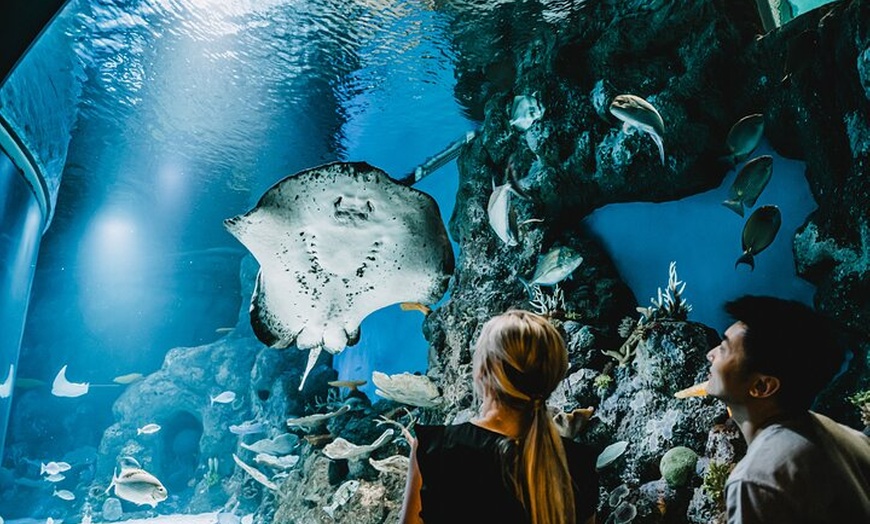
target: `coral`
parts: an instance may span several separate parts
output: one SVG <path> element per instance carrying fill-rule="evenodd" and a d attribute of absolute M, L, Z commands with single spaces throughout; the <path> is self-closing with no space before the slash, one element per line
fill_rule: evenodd
<path fill-rule="evenodd" d="M 602 353 L 616 360 L 620 367 L 627 366 L 635 356 L 637 346 L 643 335 L 643 330 L 640 324 L 638 323 L 636 328 L 632 331 L 627 340 L 622 344 L 618 350 L 602 350 Z"/>
<path fill-rule="evenodd" d="M 651 307 L 638 307 L 637 311 L 642 315 L 637 321 L 627 317 L 622 320 L 618 329 L 619 334 L 626 339 L 618 350 L 602 350 L 604 354 L 613 358 L 618 362 L 620 367 L 626 366 L 635 356 L 638 343 L 645 337 L 650 322 L 664 320 L 685 321 L 692 307 L 683 297 L 686 283 L 677 279 L 676 262 L 672 261 L 669 266 L 669 276 L 668 285 L 663 294 L 662 288 L 658 288 L 657 298 L 651 298 Z"/>
<path fill-rule="evenodd" d="M 603 398 L 607 394 L 611 387 L 614 383 L 614 379 L 611 375 L 604 373 L 597 375 L 593 381 L 593 385 L 598 396 Z"/>
<path fill-rule="evenodd" d="M 849 402 L 859 408 L 861 413 L 862 423 L 866 426 L 870 426 L 870 390 L 866 390 L 856 394 L 848 398 Z"/>
<path fill-rule="evenodd" d="M 621 503 L 626 496 L 630 493 L 630 489 L 627 484 L 621 484 L 614 489 L 608 496 L 608 503 L 610 507 L 615 507 Z"/>
<path fill-rule="evenodd" d="M 674 438 L 674 430 L 685 416 L 679 409 L 669 409 L 662 414 L 661 418 L 651 418 L 646 422 L 645 429 L 645 437 L 641 442 L 642 448 L 651 451 L 658 449 L 661 446 L 670 444 Z"/>
<path fill-rule="evenodd" d="M 702 481 L 701 489 L 705 494 L 716 502 L 719 507 L 724 506 L 724 490 L 727 479 L 732 469 L 733 465 L 727 462 L 723 462 L 711 460 L 708 465 Z"/>
<path fill-rule="evenodd" d="M 218 457 L 209 457 L 207 461 L 207 470 L 204 475 L 203 479 L 207 490 L 219 483 L 220 479 L 218 471 Z"/>
<path fill-rule="evenodd" d="M 531 286 L 533 297 L 529 304 L 531 310 L 544 317 L 561 320 L 580 320 L 579 314 L 568 312 L 563 290 L 556 284 L 553 288 L 552 294 L 546 294 L 539 285 L 535 285 Z"/>
<path fill-rule="evenodd" d="M 437 386 L 428 376 L 414 374 L 406 372 L 390 375 L 377 371 L 372 371 L 372 381 L 376 387 L 375 393 L 379 396 L 396 402 L 418 407 L 435 407 L 442 403 L 443 399 Z"/>
<path fill-rule="evenodd" d="M 870 271 L 870 225 L 865 221 L 859 220 L 860 240 L 860 249 L 857 245 L 854 249 L 840 245 L 832 238 L 824 238 L 816 224 L 811 222 L 800 233 L 795 235 L 794 246 L 794 252 L 802 254 L 797 260 L 799 274 L 809 267 L 827 261 L 833 262 L 836 267 L 833 273 L 837 281 L 841 281 L 849 275 L 863 275 Z"/>
<path fill-rule="evenodd" d="M 616 508 L 611 516 L 613 524 L 625 524 L 631 522 L 637 515 L 637 508 L 631 503 L 626 501 L 623 502 Z"/>
<path fill-rule="evenodd" d="M 662 458 L 659 465 L 662 476 L 667 483 L 669 487 L 674 488 L 685 486 L 691 478 L 694 473 L 698 458 L 698 454 L 690 448 L 683 446 L 677 446 L 667 451 Z"/>
<path fill-rule="evenodd" d="M 663 293 L 661 288 L 658 289 L 657 298 L 651 298 L 651 307 L 643 308 L 638 308 L 644 317 L 639 323 L 644 324 L 648 321 L 653 320 L 670 320 L 683 321 L 688 318 L 688 313 L 692 310 L 692 306 L 684 299 L 682 295 L 685 289 L 686 283 L 677 279 L 676 262 L 672 261 L 669 266 L 669 275 L 668 286 Z"/>
<path fill-rule="evenodd" d="M 628 447 L 628 441 L 618 441 L 607 446 L 598 456 L 596 462 L 596 469 L 600 471 L 609 465 L 624 454 Z"/>

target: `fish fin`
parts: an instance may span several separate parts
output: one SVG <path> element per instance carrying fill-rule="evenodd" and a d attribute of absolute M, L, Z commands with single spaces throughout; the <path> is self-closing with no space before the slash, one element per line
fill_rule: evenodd
<path fill-rule="evenodd" d="M 115 481 L 117 477 L 117 466 L 113 471 L 113 476 L 111 481 L 104 493 L 108 494 L 113 486 L 115 485 Z"/>
<path fill-rule="evenodd" d="M 523 278 L 518 276 L 517 278 L 521 283 L 524 287 L 529 297 L 529 301 L 534 299 L 534 295 L 533 291 L 529 282 Z"/>
<path fill-rule="evenodd" d="M 524 226 L 535 223 L 542 223 L 546 221 L 543 219 L 530 218 L 518 223 L 518 226 Z"/>
<path fill-rule="evenodd" d="M 522 187 L 519 182 L 516 171 L 514 168 L 513 163 L 509 163 L 509 164 L 505 171 L 506 179 L 507 182 L 511 191 L 518 196 L 526 200 L 532 200 L 531 196 Z"/>
<path fill-rule="evenodd" d="M 659 153 L 660 158 L 662 165 L 665 165 L 665 153 L 664 149 L 663 138 L 654 132 L 650 132 L 649 134 L 658 147 Z"/>
<path fill-rule="evenodd" d="M 749 265 L 751 271 L 754 270 L 754 257 L 751 253 L 746 252 L 738 258 L 735 264 L 735 268 L 741 263 Z"/>
<path fill-rule="evenodd" d="M 517 221 L 517 216 L 515 211 L 512 207 L 508 213 L 508 240 L 507 244 L 511 247 L 518 245 L 519 233 Z"/>
<path fill-rule="evenodd" d="M 733 153 L 728 153 L 717 158 L 718 162 L 728 167 L 729 171 L 735 167 L 738 163 Z"/>
<path fill-rule="evenodd" d="M 722 205 L 738 214 L 739 216 L 744 217 L 744 207 L 742 201 L 738 200 L 729 200 L 722 201 Z"/>
<path fill-rule="evenodd" d="M 756 203 L 759 195 L 753 198 L 745 200 L 744 204 L 748 207 L 754 207 Z"/>
<path fill-rule="evenodd" d="M 282 348 L 287 346 L 281 346 L 282 341 L 269 327 L 265 320 L 266 316 L 262 302 L 264 296 L 262 292 L 263 282 L 263 277 L 262 268 L 260 268 L 257 273 L 255 285 L 251 298 L 249 309 L 250 322 L 253 332 L 259 341 L 268 346 L 275 348 Z"/>

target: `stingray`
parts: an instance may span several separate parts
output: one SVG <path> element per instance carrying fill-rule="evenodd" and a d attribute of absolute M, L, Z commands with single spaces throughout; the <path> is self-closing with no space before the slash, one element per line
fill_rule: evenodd
<path fill-rule="evenodd" d="M 68 381 L 65 375 L 67 367 L 67 365 L 64 365 L 54 379 L 52 387 L 52 394 L 61 397 L 76 397 L 84 395 L 88 393 L 90 384 L 86 382 L 82 383 L 75 383 Z"/>
<path fill-rule="evenodd" d="M 14 364 L 10 364 L 8 374 L 6 378 L 0 385 L 0 398 L 8 398 L 11 394 L 13 382 L 14 374 Z"/>
<path fill-rule="evenodd" d="M 71 382 L 67 379 L 65 374 L 68 366 L 64 365 L 60 370 L 53 381 L 51 393 L 55 396 L 62 397 L 69 397 L 74 398 L 87 394 L 92 387 L 116 387 L 120 384 L 91 384 L 87 382 L 77 383 Z"/>
<path fill-rule="evenodd" d="M 434 305 L 446 291 L 454 266 L 453 251 L 436 202 L 431 196 L 393 180 L 385 172 L 366 163 L 336 162 L 301 171 L 283 179 L 266 191 L 254 208 L 243 214 L 225 220 L 224 225 L 251 253 L 260 265 L 250 307 L 251 324 L 256 337 L 266 345 L 276 348 L 296 347 L 311 350 L 299 390 L 323 349 L 334 354 L 359 341 L 361 323 L 371 312 L 403 301 Z"/>

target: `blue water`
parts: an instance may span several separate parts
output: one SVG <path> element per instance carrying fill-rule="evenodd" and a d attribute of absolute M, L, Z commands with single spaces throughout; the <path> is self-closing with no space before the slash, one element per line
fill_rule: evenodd
<path fill-rule="evenodd" d="M 796 275 L 792 247 L 793 234 L 816 207 L 805 177 L 804 163 L 780 157 L 763 141 L 752 157 L 767 154 L 775 156 L 771 180 L 753 208 L 745 208 L 743 218 L 721 205 L 740 167 L 733 168 L 719 188 L 673 202 L 615 204 L 596 211 L 585 220 L 609 252 L 622 276 L 634 292 L 640 305 L 647 306 L 659 289 L 667 289 L 669 263 L 676 260 L 677 276 L 686 283 L 684 296 L 694 308 L 688 317 L 723 332 L 730 322 L 722 310 L 722 303 L 743 294 L 766 294 L 797 300 L 811 305 L 815 287 Z M 735 268 L 735 262 L 743 252 L 741 242 L 743 226 L 753 210 L 768 204 L 779 206 L 782 216 L 782 225 L 773 243 L 755 258 L 754 272 L 745 263 Z"/>
<path fill-rule="evenodd" d="M 69 380 L 106 383 L 119 374 L 156 371 L 169 348 L 212 343 L 247 310 L 248 296 L 241 296 L 237 265 L 246 250 L 222 228 L 221 220 L 249 209 L 269 186 L 294 172 L 333 160 L 365 161 L 399 178 L 474 127 L 455 99 L 453 60 L 446 20 L 423 2 L 412 1 L 359 13 L 330 13 L 274 2 L 250 13 L 191 1 L 154 1 L 137 17 L 124 15 L 125 2 L 80 2 L 72 4 L 83 17 L 68 49 L 83 60 L 87 78 L 58 196 L 56 215 L 40 250 L 17 376 L 48 382 L 67 363 Z M 642 305 L 667 283 L 669 261 L 676 260 L 679 277 L 687 282 L 685 296 L 695 308 L 689 317 L 721 330 L 727 323 L 719 311 L 722 301 L 745 292 L 770 293 L 810 302 L 813 288 L 795 276 L 789 237 L 814 207 L 800 163 L 776 157 L 773 178 L 757 205 L 776 204 L 783 210 L 783 227 L 773 245 L 757 257 L 755 271 L 735 267 L 744 220 L 720 205 L 736 171 L 719 188 L 672 203 L 607 205 L 586 219 Z M 15 391 L 16 401 L 27 398 L 27 408 L 14 404 L 11 425 L 18 432 L 6 442 L 30 460 L 58 459 L 71 448 L 98 446 L 103 432 L 113 421 L 111 406 L 122 388 L 97 388 L 82 399 L 56 399 L 45 387 Z M 333 362 L 341 378 L 369 380 L 372 373 L 426 372 L 428 343 L 422 337 L 422 314 L 392 306 L 373 313 L 361 323 L 361 341 L 337 355 Z M 445 224 L 453 211 L 459 176 L 452 162 L 414 186 L 436 198 Z M 362 389 L 374 398 L 372 384 Z"/>

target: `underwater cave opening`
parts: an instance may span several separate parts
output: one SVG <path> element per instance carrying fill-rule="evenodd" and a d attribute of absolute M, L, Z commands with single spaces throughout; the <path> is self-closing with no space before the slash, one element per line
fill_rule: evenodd
<path fill-rule="evenodd" d="M 195 481 L 196 470 L 200 461 L 200 441 L 204 432 L 202 423 L 193 415 L 186 411 L 179 411 L 169 416 L 163 426 L 161 443 L 162 447 L 161 453 L 154 455 L 160 457 L 161 463 L 155 465 L 154 475 L 160 478 L 169 493 L 179 493 L 193 486 Z"/>

